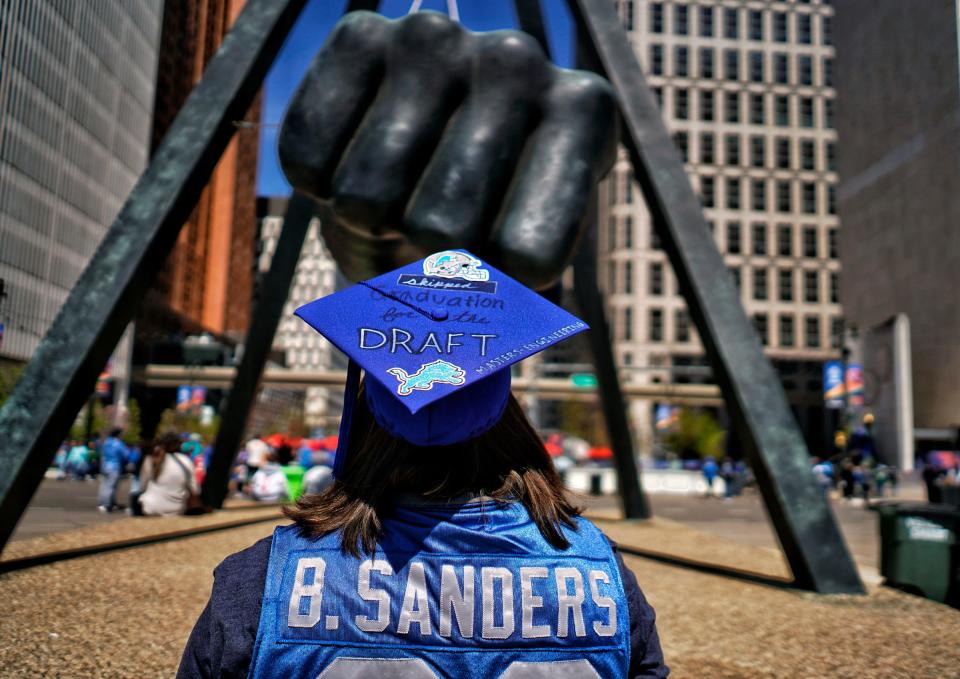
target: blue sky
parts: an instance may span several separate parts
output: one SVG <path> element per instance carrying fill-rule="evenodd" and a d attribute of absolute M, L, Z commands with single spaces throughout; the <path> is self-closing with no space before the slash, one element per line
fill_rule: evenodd
<path fill-rule="evenodd" d="M 287 196 L 291 190 L 278 165 L 276 135 L 287 103 L 306 71 L 313 57 L 323 43 L 329 31 L 342 14 L 347 0 L 309 0 L 266 78 L 264 101 L 262 111 L 257 181 L 258 194 L 264 196 Z M 458 0 L 460 19 L 464 26 L 476 32 L 517 27 L 512 0 Z M 572 21 L 564 0 L 544 0 L 542 4 L 551 44 L 552 57 L 557 64 L 569 67 L 572 60 Z M 411 0 L 381 0 L 381 13 L 392 18 L 403 16 L 411 7 Z M 422 0 L 421 8 L 446 12 L 446 0 Z"/>

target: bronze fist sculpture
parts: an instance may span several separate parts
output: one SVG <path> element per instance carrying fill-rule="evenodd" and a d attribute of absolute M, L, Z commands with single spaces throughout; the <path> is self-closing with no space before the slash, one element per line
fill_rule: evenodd
<path fill-rule="evenodd" d="M 370 277 L 438 250 L 459 247 L 471 250 L 531 287 L 542 288 L 554 282 L 571 261 L 596 184 L 611 167 L 616 151 L 616 105 L 611 85 L 598 75 L 554 67 L 533 37 L 515 30 L 473 34 L 438 12 L 418 12 L 396 21 L 368 12 L 352 12 L 341 19 L 318 54 L 290 104 L 279 137 L 280 163 L 295 189 L 330 205 L 335 219 L 322 225 L 324 239 L 346 276 L 354 280 Z"/>

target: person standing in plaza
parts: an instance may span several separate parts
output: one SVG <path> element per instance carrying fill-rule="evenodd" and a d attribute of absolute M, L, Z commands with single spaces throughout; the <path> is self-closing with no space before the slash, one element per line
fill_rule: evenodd
<path fill-rule="evenodd" d="M 126 446 L 119 438 L 122 433 L 122 429 L 114 428 L 102 444 L 100 460 L 100 486 L 98 496 L 98 510 L 105 513 L 120 507 L 116 502 L 116 495 L 118 482 L 129 457 L 129 452 Z"/>
<path fill-rule="evenodd" d="M 536 676 L 659 679 L 667 676 L 652 609 L 613 544 L 568 498 L 543 442 L 510 391 L 512 365 L 586 329 L 583 322 L 468 253 L 448 250 L 298 308 L 297 314 L 350 357 L 333 484 L 321 494 L 304 496 L 284 512 L 295 521 L 218 566 L 211 597 L 195 626 L 181 660 L 178 677 L 404 677 L 408 679 Z M 431 306 L 418 305 L 398 281 L 432 280 L 443 292 L 421 293 Z M 456 308 L 484 303 L 482 317 Z"/>

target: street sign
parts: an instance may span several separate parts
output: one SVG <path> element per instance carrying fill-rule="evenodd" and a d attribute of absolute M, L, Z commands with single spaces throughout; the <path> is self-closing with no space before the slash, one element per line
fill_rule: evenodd
<path fill-rule="evenodd" d="M 575 373 L 570 376 L 571 383 L 576 387 L 583 388 L 595 388 L 597 385 L 597 380 L 595 374 L 589 373 Z"/>

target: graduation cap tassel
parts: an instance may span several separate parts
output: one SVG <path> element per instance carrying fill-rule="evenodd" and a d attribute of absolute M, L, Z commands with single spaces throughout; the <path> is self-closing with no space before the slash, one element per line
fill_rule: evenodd
<path fill-rule="evenodd" d="M 336 479 L 341 477 L 346 465 L 349 433 L 351 428 L 352 417 L 359 390 L 360 374 L 360 366 L 351 358 L 348 363 L 347 374 L 344 395 L 344 402 L 333 468 L 333 477 Z"/>

